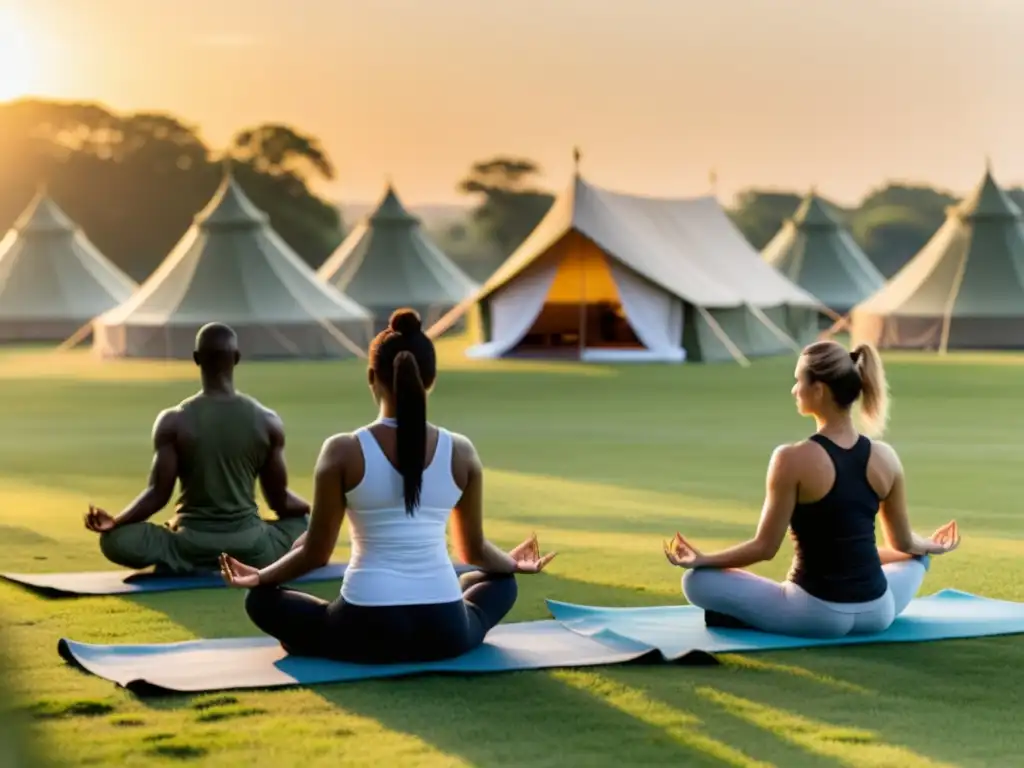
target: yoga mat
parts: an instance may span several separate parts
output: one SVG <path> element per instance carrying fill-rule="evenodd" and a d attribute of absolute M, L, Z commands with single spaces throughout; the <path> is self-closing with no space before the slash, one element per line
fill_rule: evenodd
<path fill-rule="evenodd" d="M 606 641 L 573 632 L 551 620 L 500 625 L 491 631 L 483 645 L 456 659 L 419 664 L 361 665 L 290 656 L 270 637 L 204 640 L 152 645 L 93 645 L 60 639 L 57 650 L 65 660 L 93 674 L 113 682 L 141 696 L 165 694 L 171 692 L 190 693 L 221 690 L 306 685 L 436 673 L 478 674 L 533 669 L 618 664 L 652 657 L 661 661 L 658 652 L 620 637 Z"/>
<path fill-rule="evenodd" d="M 874 643 L 916 642 L 1024 633 L 1024 604 L 986 598 L 955 590 L 943 590 L 933 595 L 915 599 L 886 632 L 869 635 L 857 635 L 836 639 L 803 639 L 748 630 L 707 628 L 704 623 L 703 610 L 688 605 L 638 608 L 606 608 L 581 606 L 548 600 L 547 604 L 553 616 L 567 628 L 584 636 L 599 637 L 607 643 L 613 637 L 657 648 L 666 659 L 675 660 L 697 650 L 710 654 L 728 652 L 745 652 Z"/>
<path fill-rule="evenodd" d="M 219 572 L 180 576 L 121 570 L 123 571 L 67 573 L 2 573 L 0 578 L 19 585 L 44 596 L 62 598 L 67 597 L 132 594 L 217 588 L 226 588 Z M 347 567 L 347 563 L 333 563 L 312 571 L 292 583 L 305 583 L 342 580 Z M 459 573 L 476 570 L 472 565 L 456 564 L 455 569 Z"/>

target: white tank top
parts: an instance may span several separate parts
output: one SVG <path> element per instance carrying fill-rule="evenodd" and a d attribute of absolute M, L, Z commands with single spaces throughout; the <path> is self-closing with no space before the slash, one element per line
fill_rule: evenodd
<path fill-rule="evenodd" d="M 402 477 L 392 465 L 367 427 L 356 430 L 364 459 L 364 474 L 357 486 L 346 494 L 350 533 L 351 558 L 343 580 L 341 595 L 346 602 L 356 605 L 381 606 L 448 603 L 462 600 L 461 587 L 448 552 L 446 536 L 447 520 L 462 494 L 452 475 L 452 437 L 448 431 L 439 428 L 435 454 L 424 472 L 419 505 L 411 516 L 406 513 Z"/>

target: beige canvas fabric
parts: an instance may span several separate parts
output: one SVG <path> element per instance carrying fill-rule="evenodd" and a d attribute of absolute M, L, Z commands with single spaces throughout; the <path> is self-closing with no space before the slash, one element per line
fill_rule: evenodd
<path fill-rule="evenodd" d="M 575 229 L 627 267 L 688 302 L 705 307 L 737 307 L 745 304 L 766 307 L 788 304 L 809 307 L 821 306 L 817 300 L 767 265 L 743 237 L 714 197 L 682 198 L 656 198 L 620 193 L 595 187 L 578 176 L 568 190 L 558 197 L 541 223 L 473 298 L 478 301 L 499 288 L 539 259 L 560 239 Z"/>
<path fill-rule="evenodd" d="M 315 274 L 270 226 L 266 215 L 252 204 L 232 177 L 228 175 L 207 207 L 196 218 L 193 225 L 157 269 L 128 301 L 102 315 L 94 323 L 94 351 L 101 356 L 188 358 L 192 354 L 195 334 L 203 324 L 213 321 L 226 322 L 236 330 L 243 355 L 250 358 L 295 357 L 301 358 L 346 357 L 365 353 L 372 328 L 371 313 L 351 299 L 316 278 Z"/>
<path fill-rule="evenodd" d="M 86 236 L 45 193 L 40 192 L 0 242 L 0 341 L 62 341 L 98 315 L 116 306 L 130 297 L 138 285 L 96 249 Z"/>
<path fill-rule="evenodd" d="M 690 360 L 733 358 L 791 350 L 814 337 L 818 313 L 825 309 L 817 300 L 766 263 L 738 231 L 714 197 L 658 198 L 621 193 L 599 188 L 578 176 L 556 200 L 540 224 L 474 296 L 454 309 L 430 329 L 431 335 L 438 336 L 475 304 L 484 311 L 484 337 L 487 342 L 487 304 L 492 297 L 511 290 L 518 281 L 532 281 L 551 259 L 557 259 L 581 237 L 619 267 L 684 304 L 684 339 L 680 339 Z M 585 299 L 588 303 L 598 300 L 589 295 Z"/>
<path fill-rule="evenodd" d="M 1024 223 L 1019 209 L 988 172 L 964 202 L 950 209 L 945 222 L 920 252 L 879 291 L 853 309 L 848 320 L 854 342 L 871 342 L 881 347 L 935 349 L 995 349 L 1024 347 Z"/>

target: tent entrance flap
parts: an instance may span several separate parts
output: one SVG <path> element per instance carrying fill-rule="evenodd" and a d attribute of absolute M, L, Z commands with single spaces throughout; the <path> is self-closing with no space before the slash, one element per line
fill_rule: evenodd
<path fill-rule="evenodd" d="M 585 356 L 586 349 L 642 350 L 646 348 L 629 317 L 608 258 L 595 244 L 576 233 L 570 233 L 555 249 L 560 257 L 543 304 L 535 318 L 511 353 L 531 355 L 544 353 L 560 356 Z"/>
<path fill-rule="evenodd" d="M 555 247 L 557 262 L 544 303 L 518 342 L 508 351 L 520 355 L 549 355 L 594 359 L 593 350 L 614 350 L 616 359 L 653 358 L 682 361 L 685 357 L 682 347 L 683 306 L 680 300 L 646 281 L 626 267 L 610 258 L 594 243 L 577 232 L 572 232 Z"/>

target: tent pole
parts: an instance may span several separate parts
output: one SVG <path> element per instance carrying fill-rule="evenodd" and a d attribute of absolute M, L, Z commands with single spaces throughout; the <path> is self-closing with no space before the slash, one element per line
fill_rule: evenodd
<path fill-rule="evenodd" d="M 750 367 L 750 362 L 738 347 L 728 336 L 718 323 L 711 313 L 703 306 L 695 305 L 698 311 L 708 324 L 714 334 L 718 337 L 737 363 L 744 367 Z"/>
<path fill-rule="evenodd" d="M 941 330 L 940 343 L 938 351 L 940 355 L 946 355 L 948 351 L 948 345 L 951 328 L 952 315 L 965 274 L 967 262 L 967 255 L 966 250 L 962 257 L 954 278 L 954 282 L 944 308 L 943 319 Z"/>
<path fill-rule="evenodd" d="M 802 347 L 795 340 L 776 325 L 770 319 L 761 309 L 751 304 L 747 304 L 748 308 L 754 316 L 778 338 L 793 350 L 797 352 L 802 351 Z"/>
<path fill-rule="evenodd" d="M 586 273 L 583 253 L 579 246 L 578 240 L 574 237 L 574 249 L 579 257 L 580 273 L 580 287 L 581 291 L 579 308 L 580 322 L 579 345 L 579 359 L 583 361 L 586 344 L 586 322 L 587 318 L 586 307 Z"/>
<path fill-rule="evenodd" d="M 90 320 L 73 333 L 73 334 L 58 345 L 53 351 L 56 352 L 63 352 L 72 349 L 83 341 L 92 332 L 93 320 Z"/>

